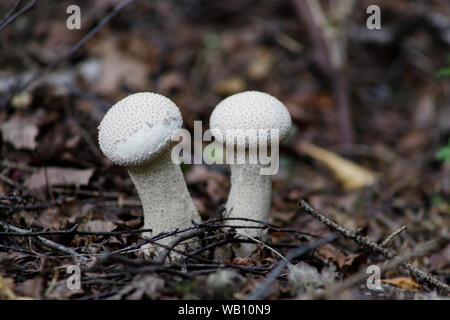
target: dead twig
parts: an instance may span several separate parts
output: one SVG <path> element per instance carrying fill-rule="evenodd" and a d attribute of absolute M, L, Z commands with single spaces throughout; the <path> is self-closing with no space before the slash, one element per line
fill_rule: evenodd
<path fill-rule="evenodd" d="M 42 244 L 61 253 L 65 254 L 70 256 L 79 257 L 82 259 L 86 259 L 86 258 L 79 254 L 75 249 L 67 247 L 56 242 L 41 236 L 37 236 L 36 239 Z M 0 225 L 7 230 L 11 230 L 18 233 L 27 233 L 27 231 L 15 226 L 13 226 L 5 222 L 0 220 Z"/>
<path fill-rule="evenodd" d="M 315 294 L 310 298 L 314 299 L 331 299 L 336 298 L 336 295 L 345 290 L 365 280 L 368 275 L 365 267 L 360 272 L 345 280 L 328 288 L 326 291 L 316 294 Z M 420 257 L 434 249 L 439 246 L 440 242 L 439 240 L 432 240 L 403 255 L 395 258 L 388 263 L 380 267 L 380 272 L 382 272 L 396 268 L 401 264 L 413 258 Z"/>
<path fill-rule="evenodd" d="M 255 243 L 259 244 L 273 252 L 274 254 L 278 256 L 288 264 L 291 264 L 289 260 L 288 260 L 280 253 L 263 241 L 255 238 L 251 236 L 247 235 L 243 233 L 236 233 L 240 236 L 247 238 L 251 240 Z"/>
<path fill-rule="evenodd" d="M 260 224 L 266 228 L 270 231 L 279 232 L 284 232 L 293 234 L 297 234 L 309 236 L 314 238 L 318 238 L 318 236 L 310 233 L 297 231 L 297 230 L 289 228 L 285 228 L 279 227 L 264 221 L 254 219 L 246 218 L 241 218 L 235 217 L 237 218 L 218 218 L 212 219 L 204 223 L 207 224 L 211 224 L 216 222 L 229 221 L 237 221 L 254 222 Z M 228 227 L 234 228 L 259 228 L 261 227 L 255 226 L 231 226 L 231 225 Z M 227 227 L 226 225 L 220 225 L 220 227 Z"/>
<path fill-rule="evenodd" d="M 139 249 L 144 245 L 150 243 L 159 245 L 161 244 L 156 243 L 156 241 L 172 236 L 186 232 L 194 229 L 198 227 L 199 226 L 191 226 L 184 228 L 180 229 L 176 229 L 172 231 L 168 232 L 163 232 L 138 242 L 136 242 L 131 245 L 121 249 L 112 252 L 109 254 L 115 254 L 128 252 L 133 251 Z"/>
<path fill-rule="evenodd" d="M 0 21 L 0 26 L 2 26 L 7 19 L 14 13 L 21 2 L 23 0 L 16 0 L 16 1 L 7 13 Z"/>
<path fill-rule="evenodd" d="M 268 289 L 271 284 L 283 271 L 287 267 L 288 261 L 299 257 L 307 252 L 331 241 L 337 238 L 337 234 L 333 233 L 324 238 L 320 238 L 314 241 L 313 242 L 290 251 L 286 254 L 285 259 L 281 260 L 271 272 L 267 275 L 263 281 L 257 288 L 257 289 L 247 296 L 245 299 L 252 300 L 261 299 L 265 298 L 268 294 Z"/>
<path fill-rule="evenodd" d="M 102 19 L 96 27 L 95 27 L 78 42 L 70 49 L 68 53 L 58 58 L 45 67 L 44 69 L 35 74 L 27 81 L 22 84 L 18 83 L 13 84 L 11 89 L 4 94 L 0 100 L 0 109 L 3 109 L 15 94 L 26 89 L 33 83 L 66 60 L 73 56 L 77 52 L 98 33 L 102 30 L 105 25 L 112 19 L 123 9 L 134 2 L 136 0 L 125 0 L 115 6 L 111 12 Z"/>
<path fill-rule="evenodd" d="M 19 0 L 15 2 L 13 6 L 5 16 L 0 22 L 0 31 L 1 31 L 7 26 L 17 19 L 20 16 L 28 11 L 33 8 L 33 7 L 36 3 L 36 0 L 32 0 L 25 6 L 17 12 L 13 14 L 19 5 L 21 1 L 22 0 Z"/>
<path fill-rule="evenodd" d="M 299 18 L 301 20 L 310 39 L 313 50 L 313 58 L 318 69 L 330 85 L 337 110 L 337 116 L 342 138 L 344 143 L 352 143 L 354 139 L 354 131 L 351 116 L 350 98 L 347 77 L 344 71 L 345 51 L 343 47 L 344 39 L 337 39 L 335 30 L 333 30 L 323 14 L 320 4 L 316 1 L 306 0 L 292 0 L 293 7 L 296 11 Z"/>
<path fill-rule="evenodd" d="M 391 260 L 396 257 L 396 253 L 376 243 L 368 237 L 364 237 L 357 233 L 346 229 L 337 224 L 316 211 L 304 200 L 300 200 L 298 204 L 300 208 L 326 226 L 332 230 L 336 231 L 343 235 L 346 238 L 358 244 L 362 248 L 367 248 L 373 251 L 374 253 L 379 254 L 388 259 Z M 398 264 L 404 269 L 417 278 L 418 282 L 427 283 L 445 294 L 449 293 L 449 286 L 426 272 L 419 269 L 408 263 L 403 262 Z M 442 240 L 448 242 L 448 239 L 446 239 Z"/>
<path fill-rule="evenodd" d="M 234 220 L 249 221 L 259 223 L 266 227 L 270 230 L 280 232 L 286 232 L 296 234 L 304 234 L 293 229 L 281 228 L 272 225 L 262 221 L 252 219 L 240 218 L 224 218 L 222 219 L 213 219 L 209 221 L 196 225 L 180 229 L 178 229 L 168 232 L 164 232 L 159 234 L 135 243 L 131 245 L 121 249 L 111 252 L 111 254 L 123 253 L 132 251 L 138 249 L 142 246 L 148 243 L 154 243 L 159 240 L 172 236 L 173 236 L 196 229 L 201 228 L 221 228 L 225 227 L 234 228 L 240 228 L 241 226 L 232 226 L 214 225 L 213 223 L 226 220 Z M 317 237 L 317 236 L 310 234 L 306 234 L 313 237 Z M 246 225 L 241 227 L 244 228 L 248 228 Z"/>
<path fill-rule="evenodd" d="M 201 229 L 199 230 L 195 230 L 191 232 L 178 236 L 171 242 L 166 250 L 158 256 L 157 262 L 161 264 L 164 264 L 166 259 L 169 255 L 172 250 L 179 244 L 184 241 L 195 238 L 204 234 L 206 232 L 205 231 Z"/>
<path fill-rule="evenodd" d="M 135 234 L 136 233 L 152 232 L 152 229 L 127 230 L 119 231 L 103 232 L 99 232 L 79 231 L 74 229 L 77 225 L 72 228 L 67 230 L 48 231 L 44 231 L 26 232 L 28 231 L 20 232 L 0 232 L 0 236 L 21 237 L 29 237 L 44 236 L 67 235 L 95 236 L 100 236 L 111 237 L 121 235 Z"/>
<path fill-rule="evenodd" d="M 395 231 L 380 244 L 381 247 L 386 247 L 398 236 L 404 231 L 406 230 L 406 226 L 403 226 L 401 227 Z"/>

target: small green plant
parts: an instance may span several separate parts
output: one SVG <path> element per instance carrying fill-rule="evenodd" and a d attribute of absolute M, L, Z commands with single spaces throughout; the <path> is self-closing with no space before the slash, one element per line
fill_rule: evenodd
<path fill-rule="evenodd" d="M 437 160 L 445 162 L 450 163 L 450 139 L 448 144 L 449 145 L 447 145 L 443 147 L 436 153 L 435 157 Z"/>
<path fill-rule="evenodd" d="M 447 146 L 443 146 L 436 154 L 435 157 L 437 160 L 445 162 L 450 163 L 450 138 Z M 446 67 L 441 69 L 436 72 L 436 76 L 441 77 L 450 77 L 450 67 Z M 450 55 L 448 55 L 446 60 L 450 61 Z"/>
<path fill-rule="evenodd" d="M 440 78 L 443 77 L 449 77 L 450 75 L 450 53 L 447 53 L 445 57 L 446 65 L 446 66 L 442 68 L 435 72 L 435 75 Z"/>
<path fill-rule="evenodd" d="M 437 206 L 441 204 L 445 201 L 442 195 L 438 194 L 433 196 L 431 201 L 433 206 Z"/>
<path fill-rule="evenodd" d="M 436 72 L 436 76 L 441 77 L 446 77 L 450 76 L 450 67 L 446 67 L 441 69 Z"/>

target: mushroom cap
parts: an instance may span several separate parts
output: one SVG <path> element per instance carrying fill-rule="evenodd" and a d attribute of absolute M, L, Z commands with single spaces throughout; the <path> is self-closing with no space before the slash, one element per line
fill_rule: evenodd
<path fill-rule="evenodd" d="M 116 164 L 126 166 L 133 166 L 151 162 L 173 145 L 177 142 L 172 141 L 171 137 L 174 132 L 181 128 L 182 122 L 181 114 L 177 106 L 169 99 L 159 94 L 147 92 L 143 92 L 130 95 L 118 102 L 110 108 L 99 125 L 99 142 L 100 148 L 106 157 Z"/>
<path fill-rule="evenodd" d="M 287 109 L 284 104 L 274 97 L 266 93 L 255 91 L 245 91 L 228 97 L 220 102 L 213 111 L 210 118 L 210 126 L 212 133 L 219 142 L 234 143 L 226 140 L 227 133 L 234 134 L 234 138 L 244 135 L 245 141 L 245 146 L 257 144 L 259 139 L 270 144 L 270 130 L 275 129 L 279 130 L 279 140 L 283 140 L 288 136 L 291 126 L 291 118 Z M 249 135 L 250 130 L 267 130 L 256 132 L 256 135 Z M 236 145 L 242 145 L 243 140 L 237 139 Z"/>

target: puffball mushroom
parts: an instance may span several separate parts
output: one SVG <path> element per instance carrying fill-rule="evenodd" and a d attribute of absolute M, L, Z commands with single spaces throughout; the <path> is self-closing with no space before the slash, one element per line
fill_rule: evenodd
<path fill-rule="evenodd" d="M 219 103 L 212 112 L 210 119 L 210 128 L 217 141 L 224 143 L 227 147 L 227 158 L 228 156 L 228 146 L 232 146 L 235 150 L 234 164 L 230 164 L 231 170 L 231 187 L 226 207 L 227 218 L 247 218 L 267 222 L 271 207 L 271 175 L 262 175 L 261 169 L 268 166 L 262 164 L 260 160 L 251 162 L 248 150 L 252 150 L 259 145 L 259 149 L 266 144 L 268 149 L 272 148 L 271 152 L 278 152 L 278 141 L 287 137 L 291 127 L 291 117 L 286 107 L 276 98 L 266 93 L 254 91 L 247 91 L 230 96 Z M 238 256 L 249 256 L 256 250 L 256 244 L 241 244 L 233 249 Z M 251 237 L 261 237 L 261 229 L 237 229 L 244 234 Z M 247 221 L 227 220 L 226 225 L 236 225 L 261 226 L 261 224 Z M 243 159 L 237 152 L 237 148 L 244 148 L 246 154 Z M 274 131 L 278 132 L 278 139 L 270 138 Z M 248 135 L 252 130 L 257 132 L 256 136 Z M 276 145 L 271 145 L 272 141 L 276 141 Z M 261 155 L 261 148 L 258 153 Z M 229 131 L 233 134 L 228 135 Z"/>
<path fill-rule="evenodd" d="M 200 217 L 188 191 L 180 166 L 171 161 L 171 149 L 176 142 L 171 140 L 172 134 L 181 128 L 182 118 L 178 107 L 169 99 L 159 94 L 143 92 L 130 95 L 118 102 L 110 108 L 99 125 L 99 142 L 100 148 L 106 157 L 111 160 L 114 164 L 124 166 L 127 170 L 136 188 L 143 207 L 144 221 L 144 228 L 152 229 L 152 233 L 143 236 L 149 236 L 177 229 L 192 226 L 192 221 L 197 222 L 201 221 Z M 169 237 L 159 241 L 163 244 L 167 244 L 173 239 Z"/>

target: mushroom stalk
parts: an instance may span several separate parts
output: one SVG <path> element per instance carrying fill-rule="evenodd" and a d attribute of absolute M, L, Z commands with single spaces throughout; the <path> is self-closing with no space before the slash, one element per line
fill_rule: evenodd
<path fill-rule="evenodd" d="M 109 109 L 99 126 L 99 144 L 102 151 L 114 164 L 125 166 L 137 190 L 143 206 L 145 228 L 153 229 L 151 233 L 144 236 L 152 235 L 192 226 L 192 221 L 200 222 L 201 220 L 189 194 L 180 166 L 172 162 L 170 151 L 174 144 L 171 138 L 174 132 L 180 129 L 182 122 L 181 114 L 178 108 L 170 99 L 155 93 L 142 92 L 133 94 L 121 100 Z M 174 237 L 161 238 L 160 244 L 168 244 Z M 143 248 L 147 249 L 154 246 L 148 244 Z M 147 250 L 143 254 L 150 254 Z"/>
<path fill-rule="evenodd" d="M 231 166 L 231 188 L 227 208 L 228 216 L 259 220 L 267 222 L 270 211 L 271 197 L 271 174 L 275 174 L 272 167 L 267 168 L 263 165 L 266 161 L 264 156 L 261 152 L 266 148 L 271 150 L 270 155 L 274 154 L 278 165 L 278 152 L 279 142 L 288 136 L 291 126 L 291 120 L 288 110 L 279 100 L 263 92 L 247 91 L 230 96 L 219 103 L 212 112 L 210 119 L 211 130 L 217 141 L 226 144 L 227 150 L 234 148 L 239 151 L 235 154 L 235 161 Z M 256 248 L 256 244 L 242 244 L 238 246 L 232 246 L 237 256 L 249 256 Z M 247 228 L 240 231 L 244 236 L 251 237 L 264 236 L 260 229 Z M 248 156 L 238 153 L 244 149 L 249 152 Z M 225 222 L 230 226 L 237 220 Z M 258 224 L 246 221 L 247 226 Z M 258 149 L 258 159 L 254 156 Z M 233 157 L 227 154 L 227 158 Z"/>
<path fill-rule="evenodd" d="M 226 206 L 227 214 L 227 218 L 247 218 L 267 222 L 271 207 L 271 193 L 272 189 L 271 182 L 271 176 L 267 175 L 261 175 L 262 165 L 256 164 L 236 164 L 231 166 L 231 188 Z M 248 256 L 257 249 L 255 244 L 247 244 L 242 243 L 239 247 L 234 249 L 238 256 Z M 236 220 L 227 220 L 225 225 L 261 226 L 261 224 L 255 222 Z M 264 237 L 261 233 L 261 229 L 245 229 L 245 231 L 237 230 L 237 231 L 249 236 L 256 238 L 261 237 L 264 241 Z"/>
<path fill-rule="evenodd" d="M 145 236 L 157 235 L 162 232 L 166 232 L 192 225 L 192 221 L 200 222 L 199 216 L 188 191 L 180 166 L 172 162 L 169 151 L 151 163 L 137 166 L 131 166 L 127 167 L 128 172 L 136 188 L 143 207 L 144 217 L 144 228 L 151 228 L 153 232 Z M 161 243 L 166 244 L 171 241 L 171 236 L 160 241 Z"/>

